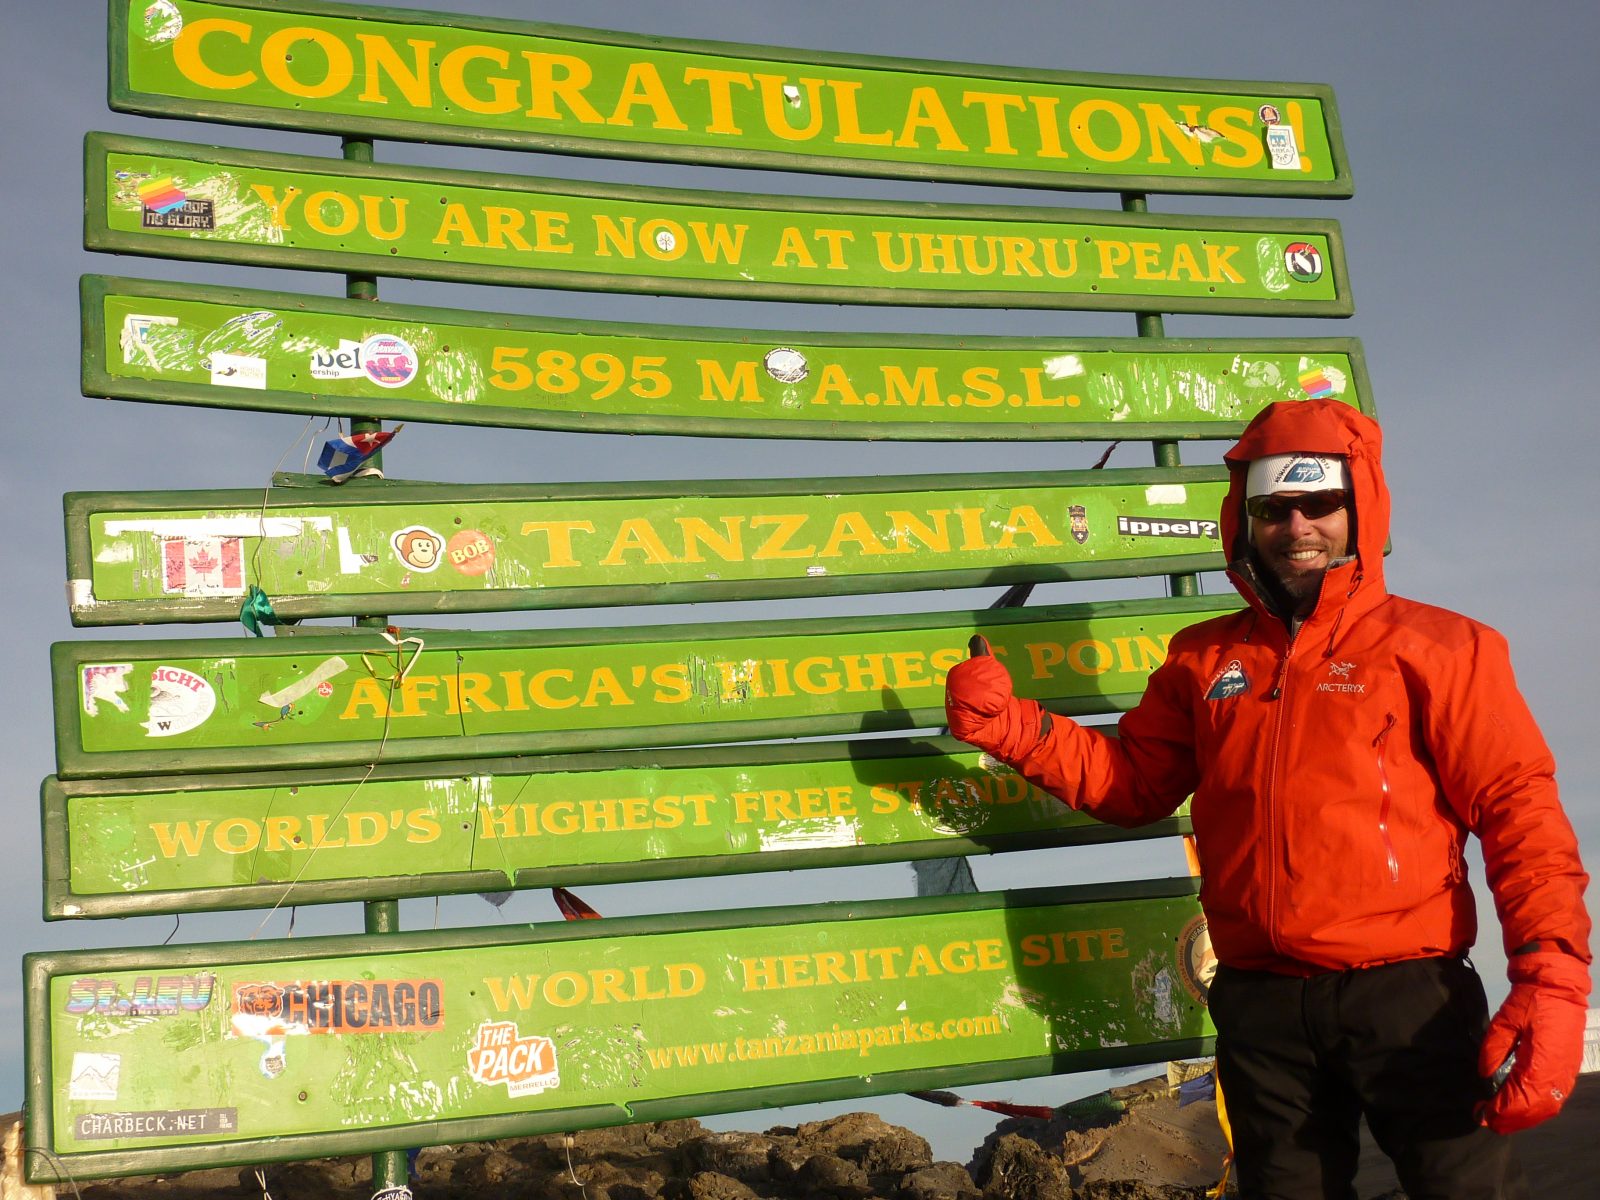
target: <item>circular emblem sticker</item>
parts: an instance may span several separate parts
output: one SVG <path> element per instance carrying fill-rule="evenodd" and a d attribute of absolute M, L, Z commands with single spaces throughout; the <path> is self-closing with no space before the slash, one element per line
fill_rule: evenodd
<path fill-rule="evenodd" d="M 809 370 L 806 358 L 800 351 L 790 348 L 781 347 L 772 349 L 764 356 L 763 364 L 768 374 L 777 381 L 788 384 L 798 383 L 805 379 Z"/>
<path fill-rule="evenodd" d="M 152 671 L 148 718 L 144 725 L 149 737 L 173 736 L 191 731 L 205 722 L 215 710 L 217 699 L 210 682 L 183 668 L 160 664 Z"/>
<path fill-rule="evenodd" d="M 1314 282 L 1320 278 L 1323 272 L 1323 265 L 1321 253 L 1314 245 L 1303 242 L 1295 242 L 1286 246 L 1284 252 L 1284 260 L 1287 271 L 1295 281 L 1306 283 Z"/>
<path fill-rule="evenodd" d="M 464 530 L 453 535 L 446 546 L 445 556 L 450 565 L 464 575 L 479 576 L 488 572 L 494 565 L 496 555 L 493 541 L 485 534 L 477 530 Z"/>
<path fill-rule="evenodd" d="M 1203 1004 L 1207 1001 L 1210 986 L 1218 965 L 1209 937 L 1207 921 L 1204 915 L 1198 915 L 1189 921 L 1176 939 L 1176 957 L 1180 975 L 1187 989 L 1195 1000 Z"/>
<path fill-rule="evenodd" d="M 439 565 L 444 547 L 444 539 L 428 528 L 418 525 L 408 527 L 394 534 L 390 541 L 395 553 L 404 566 L 425 573 L 433 572 Z"/>
<path fill-rule="evenodd" d="M 385 334 L 375 334 L 364 340 L 360 348 L 360 360 L 366 375 L 374 384 L 387 389 L 399 388 L 410 382 L 417 372 L 417 353 L 404 338 Z"/>

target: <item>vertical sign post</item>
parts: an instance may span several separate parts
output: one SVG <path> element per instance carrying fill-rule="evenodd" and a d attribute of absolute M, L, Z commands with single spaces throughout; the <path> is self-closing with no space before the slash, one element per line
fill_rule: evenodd
<path fill-rule="evenodd" d="M 391 1189 L 405 1188 L 408 1183 L 407 1154 L 403 1151 L 381 1151 L 372 1155 L 373 1185 L 376 1193 L 381 1194 Z M 364 929 L 367 935 L 395 934 L 400 931 L 399 900 L 372 900 L 364 902 Z M 372 302 L 378 298 L 376 276 L 352 273 L 346 275 L 346 295 L 348 299 Z M 375 159 L 372 139 L 345 137 L 342 141 L 343 159 L 351 162 L 370 163 Z M 383 427 L 380 420 L 352 414 L 349 420 L 352 437 L 361 433 L 376 433 Z M 381 629 L 388 623 L 385 616 L 367 615 L 356 618 L 357 626 Z M 371 467 L 382 468 L 382 451 L 380 447 L 367 462 Z"/>

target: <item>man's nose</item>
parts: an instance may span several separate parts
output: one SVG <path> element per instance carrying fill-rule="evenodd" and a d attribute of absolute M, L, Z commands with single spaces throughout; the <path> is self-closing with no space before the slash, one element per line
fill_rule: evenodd
<path fill-rule="evenodd" d="M 1291 535 L 1298 538 L 1308 533 L 1316 532 L 1314 523 L 1297 509 L 1292 509 L 1289 514 L 1288 529 Z"/>

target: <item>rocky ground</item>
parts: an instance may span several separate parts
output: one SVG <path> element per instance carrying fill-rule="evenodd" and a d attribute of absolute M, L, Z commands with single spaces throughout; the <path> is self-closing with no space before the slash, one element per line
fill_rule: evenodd
<path fill-rule="evenodd" d="M 1002 1122 L 966 1164 L 934 1161 L 925 1139 L 864 1112 L 758 1134 L 710 1132 L 693 1120 L 422 1150 L 412 1188 L 420 1200 L 813 1200 L 1197 1200 L 1217 1182 L 1224 1149 L 1213 1106 L 1202 1102 L 1180 1108 L 1157 1082 L 1118 1091 L 1100 1112 L 1085 1112 L 1082 1103 L 1050 1120 L 1013 1119 Z M 1517 1138 L 1534 1194 L 1544 1200 L 1593 1195 L 1600 1175 L 1600 1075 L 1585 1076 L 1561 1117 Z M 254 1169 L 227 1168 L 183 1175 L 80 1184 L 80 1200 L 261 1200 L 264 1189 Z M 265 1189 L 274 1200 L 368 1200 L 372 1192 L 368 1159 L 335 1159 L 265 1168 Z M 1387 1162 L 1369 1143 L 1357 1187 L 1362 1200 L 1394 1200 L 1402 1195 Z M 0 1200 L 26 1196 L 0 1180 Z M 68 1185 L 57 1196 L 75 1195 Z"/>

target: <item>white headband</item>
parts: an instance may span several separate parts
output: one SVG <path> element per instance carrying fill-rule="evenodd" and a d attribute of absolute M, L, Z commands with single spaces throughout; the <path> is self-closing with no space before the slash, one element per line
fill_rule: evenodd
<path fill-rule="evenodd" d="M 1315 455 L 1300 453 L 1290 453 L 1257 458 L 1250 462 L 1247 471 L 1245 494 L 1247 498 L 1287 491 L 1308 492 L 1349 488 L 1349 476 L 1345 457 L 1341 455 Z"/>

